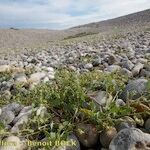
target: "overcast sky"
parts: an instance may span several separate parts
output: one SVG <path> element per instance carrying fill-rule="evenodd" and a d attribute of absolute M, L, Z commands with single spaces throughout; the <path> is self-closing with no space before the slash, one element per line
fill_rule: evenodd
<path fill-rule="evenodd" d="M 150 0 L 0 0 L 0 27 L 3 28 L 15 27 L 18 28 L 40 28 L 59 29 L 63 29 L 74 26 L 88 23 L 93 22 L 109 19 L 139 11 L 143 10 L 148 9 L 150 8 Z"/>

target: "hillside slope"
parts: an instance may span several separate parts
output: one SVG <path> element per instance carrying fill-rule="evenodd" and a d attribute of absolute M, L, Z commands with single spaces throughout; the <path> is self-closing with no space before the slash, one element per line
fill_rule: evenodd
<path fill-rule="evenodd" d="M 100 32 L 110 31 L 116 29 L 126 29 L 130 28 L 132 29 L 136 27 L 137 28 L 139 28 L 145 26 L 149 26 L 150 24 L 150 9 L 147 10 L 131 14 L 124 16 L 123 16 L 113 19 L 97 22 L 88 24 L 75 27 L 70 29 L 71 30 L 75 30 L 80 29 L 84 30 L 84 29 L 89 31 L 90 30 Z"/>
<path fill-rule="evenodd" d="M 50 44 L 54 41 L 66 39 L 74 37 L 78 37 L 87 35 L 95 33 L 107 33 L 112 34 L 112 32 L 120 32 L 124 31 L 126 32 L 129 30 L 147 28 L 150 26 L 150 9 L 144 11 L 136 13 L 121 17 L 100 22 L 87 24 L 85 25 L 79 26 L 64 30 L 56 30 L 36 29 L 16 29 L 12 28 L 8 29 L 0 29 L 0 52 L 3 53 L 9 50 L 19 50 L 26 48 L 45 47 L 45 46 Z"/>

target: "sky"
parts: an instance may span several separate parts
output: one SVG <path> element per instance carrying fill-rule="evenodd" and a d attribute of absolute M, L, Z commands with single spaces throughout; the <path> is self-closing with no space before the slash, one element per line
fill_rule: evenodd
<path fill-rule="evenodd" d="M 144 10 L 150 8 L 150 0 L 0 0 L 0 28 L 8 28 L 12 27 L 17 28 L 31 28 L 54 29 L 64 29 L 79 25 L 105 20 L 117 17 L 136 12 Z"/>

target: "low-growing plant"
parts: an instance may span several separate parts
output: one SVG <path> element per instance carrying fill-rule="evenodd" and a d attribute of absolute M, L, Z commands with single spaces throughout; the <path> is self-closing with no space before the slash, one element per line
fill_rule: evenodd
<path fill-rule="evenodd" d="M 3 72 L 1 73 L 0 74 L 0 82 L 6 81 L 10 80 L 11 76 L 11 72 Z"/>
<path fill-rule="evenodd" d="M 73 131 L 76 124 L 81 123 L 91 123 L 96 125 L 99 131 L 110 126 L 114 126 L 119 120 L 121 118 L 125 116 L 129 116 L 133 118 L 140 122 L 137 118 L 140 118 L 143 112 L 138 113 L 137 110 L 138 104 L 134 104 L 130 105 L 130 102 L 124 106 L 120 107 L 116 106 L 114 101 L 117 97 L 119 92 L 123 90 L 128 80 L 128 78 L 118 72 L 110 74 L 107 74 L 96 71 L 92 71 L 87 73 L 80 74 L 67 70 L 61 69 L 56 72 L 55 79 L 53 82 L 44 83 L 39 85 L 33 89 L 28 91 L 27 93 L 23 93 L 19 92 L 20 87 L 17 87 L 18 91 L 16 95 L 10 101 L 16 101 L 27 106 L 32 104 L 33 108 L 41 106 L 45 106 L 47 109 L 47 113 L 45 117 L 41 118 L 34 113 L 31 118 L 25 126 L 27 126 L 19 132 L 19 136 L 25 137 L 30 140 L 39 140 L 45 137 L 50 141 L 54 141 L 60 139 L 66 139 L 69 134 Z M 105 91 L 113 97 L 113 100 L 106 109 L 99 110 L 93 101 L 86 95 L 90 91 L 96 91 L 98 90 Z M 3 134 L 9 134 L 1 124 L 0 128 Z M 147 93 L 144 98 L 149 98 Z M 86 102 L 87 107 L 83 106 Z M 147 86 L 149 90 L 149 81 Z M 40 146 L 35 147 L 39 148 Z"/>

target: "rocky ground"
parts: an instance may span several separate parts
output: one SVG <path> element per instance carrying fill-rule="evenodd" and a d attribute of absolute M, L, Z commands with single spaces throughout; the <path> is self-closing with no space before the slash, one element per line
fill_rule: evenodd
<path fill-rule="evenodd" d="M 83 37 L 73 38 L 69 38 L 62 41 L 51 43 L 48 48 L 37 51 L 31 51 L 25 50 L 20 54 L 14 53 L 1 55 L 0 64 L 0 137 L 0 150 L 46 150 L 108 150 L 150 150 L 150 57 L 150 29 L 142 27 L 142 30 L 138 30 L 108 34 L 100 34 L 88 35 Z"/>

